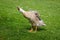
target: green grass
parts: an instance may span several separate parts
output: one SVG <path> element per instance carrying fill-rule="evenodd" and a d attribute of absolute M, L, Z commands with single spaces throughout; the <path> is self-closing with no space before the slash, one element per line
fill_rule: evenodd
<path fill-rule="evenodd" d="M 0 40 L 60 40 L 60 0 L 0 0 Z M 47 26 L 43 27 L 40 28 L 39 31 L 35 32 L 37 33 L 31 33 L 27 31 L 29 30 L 31 26 L 29 22 L 27 22 L 29 21 L 25 19 L 20 12 L 19 13 L 16 7 L 19 6 L 23 7 L 24 10 L 37 10 L 40 14 L 42 19 L 43 19 Z"/>

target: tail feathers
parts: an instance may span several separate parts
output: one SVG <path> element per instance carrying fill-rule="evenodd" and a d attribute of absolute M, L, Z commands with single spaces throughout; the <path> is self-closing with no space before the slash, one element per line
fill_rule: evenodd
<path fill-rule="evenodd" d="M 40 25 L 45 26 L 47 25 L 43 22 L 43 20 L 38 21 L 40 22 Z"/>

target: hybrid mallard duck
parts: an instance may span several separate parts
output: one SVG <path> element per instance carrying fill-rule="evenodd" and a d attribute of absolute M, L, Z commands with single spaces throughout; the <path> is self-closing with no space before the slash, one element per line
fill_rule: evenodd
<path fill-rule="evenodd" d="M 19 7 L 17 7 L 18 11 L 22 13 L 25 18 L 29 20 L 32 26 L 30 31 L 28 32 L 30 32 L 34 31 L 32 30 L 37 31 L 37 28 L 40 26 L 45 26 L 45 24 L 41 19 L 38 13 L 39 12 L 33 11 L 26 11 Z"/>

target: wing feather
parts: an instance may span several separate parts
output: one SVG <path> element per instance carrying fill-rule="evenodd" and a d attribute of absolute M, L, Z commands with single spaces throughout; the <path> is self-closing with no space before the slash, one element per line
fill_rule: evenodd
<path fill-rule="evenodd" d="M 41 19 L 38 13 L 35 13 L 36 16 L 40 21 Z"/>

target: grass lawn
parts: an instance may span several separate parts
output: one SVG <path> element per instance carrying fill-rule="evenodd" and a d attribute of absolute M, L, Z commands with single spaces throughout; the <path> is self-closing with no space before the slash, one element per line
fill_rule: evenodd
<path fill-rule="evenodd" d="M 0 0 L 0 40 L 60 40 L 60 0 Z M 40 30 L 35 33 L 31 33 L 27 31 L 29 30 L 31 26 L 27 19 L 24 18 L 20 12 L 19 13 L 16 7 L 19 6 L 23 8 L 25 10 L 36 10 L 40 13 L 41 17 L 44 21 L 46 24 L 46 26 L 44 27 L 42 27 L 39 29 Z"/>

